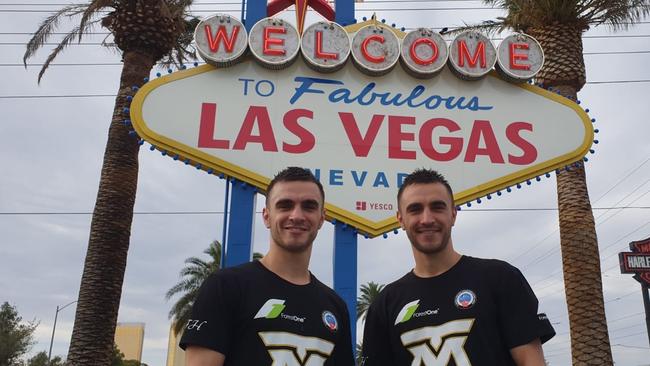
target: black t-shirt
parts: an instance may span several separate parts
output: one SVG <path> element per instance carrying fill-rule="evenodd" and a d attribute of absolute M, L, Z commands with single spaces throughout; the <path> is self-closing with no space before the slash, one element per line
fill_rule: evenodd
<path fill-rule="evenodd" d="M 256 261 L 238 266 L 221 270 L 210 276 L 201 287 L 198 297 L 193 306 L 191 319 L 186 327 L 179 345 L 184 349 L 191 344 L 211 349 L 226 355 L 224 366 L 258 366 L 269 365 L 354 366 L 351 344 L 349 315 L 345 304 L 335 292 L 320 282 L 312 274 L 310 283 L 306 285 L 294 285 L 284 280 Z"/>
<path fill-rule="evenodd" d="M 450 269 L 441 275 L 429 278 L 419 278 L 411 272 L 386 287 L 369 308 L 365 325 L 363 345 L 364 366 L 448 365 L 460 366 L 473 365 L 500 366 L 515 365 L 508 350 L 540 338 L 543 343 L 554 336 L 555 332 L 544 314 L 538 315 L 538 301 L 532 290 L 519 270 L 503 261 L 474 258 L 464 256 Z"/>

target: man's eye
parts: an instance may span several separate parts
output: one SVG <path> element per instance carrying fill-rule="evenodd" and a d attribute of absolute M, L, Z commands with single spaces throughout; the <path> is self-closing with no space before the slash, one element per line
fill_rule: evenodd
<path fill-rule="evenodd" d="M 293 207 L 293 204 L 290 202 L 284 201 L 277 202 L 276 207 L 276 208 L 281 209 L 289 209 Z"/>
<path fill-rule="evenodd" d="M 318 203 L 314 202 L 305 202 L 301 205 L 304 210 L 308 210 L 312 211 L 318 209 Z"/>
<path fill-rule="evenodd" d="M 423 210 L 421 206 L 412 206 L 407 208 L 407 212 L 412 213 L 417 213 Z"/>

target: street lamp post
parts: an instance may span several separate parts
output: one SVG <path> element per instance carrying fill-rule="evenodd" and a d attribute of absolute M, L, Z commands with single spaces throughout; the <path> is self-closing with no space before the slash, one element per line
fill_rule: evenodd
<path fill-rule="evenodd" d="M 54 322 L 51 339 L 48 356 L 48 365 L 50 364 L 52 349 L 55 332 L 58 315 L 59 312 L 65 308 L 77 302 L 77 300 L 75 300 L 63 306 L 59 306 L 57 305 Z"/>

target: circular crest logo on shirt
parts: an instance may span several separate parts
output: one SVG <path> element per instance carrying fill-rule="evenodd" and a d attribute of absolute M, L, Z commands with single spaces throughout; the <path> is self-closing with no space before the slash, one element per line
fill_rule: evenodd
<path fill-rule="evenodd" d="M 331 331 L 337 331 L 338 327 L 338 322 L 334 314 L 329 311 L 324 311 L 322 314 L 322 318 L 323 322 L 327 328 Z"/>
<path fill-rule="evenodd" d="M 472 307 L 476 302 L 476 296 L 474 292 L 468 289 L 459 291 L 457 294 L 454 301 L 456 306 L 461 309 L 468 309 Z"/>

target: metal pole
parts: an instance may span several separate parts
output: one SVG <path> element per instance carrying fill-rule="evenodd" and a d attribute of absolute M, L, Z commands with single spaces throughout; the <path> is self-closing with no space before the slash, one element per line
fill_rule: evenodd
<path fill-rule="evenodd" d="M 642 283 L 642 292 L 643 296 L 644 306 L 646 317 L 646 326 L 648 335 L 649 343 L 650 341 L 650 298 L 648 292 L 648 285 L 644 283 Z"/>
<path fill-rule="evenodd" d="M 350 319 L 351 334 L 353 351 L 356 349 L 356 310 L 357 270 L 357 240 L 358 234 L 354 229 L 338 221 L 335 225 L 333 267 L 333 281 L 334 289 L 344 301 L 347 305 Z"/>
<path fill-rule="evenodd" d="M 49 348 L 48 357 L 48 365 L 50 365 L 51 355 L 53 343 L 58 315 L 59 310 L 59 306 L 57 305 L 54 322 L 52 333 L 51 340 Z"/>
<path fill-rule="evenodd" d="M 55 316 L 55 318 L 53 328 L 50 345 L 48 355 L 48 366 L 49 366 L 51 358 L 51 355 L 56 326 L 58 315 L 59 312 L 65 308 L 73 304 L 78 302 L 78 300 L 75 300 L 63 306 L 61 306 L 57 305 Z"/>
<path fill-rule="evenodd" d="M 220 269 L 223 269 L 225 264 L 226 247 L 228 224 L 229 207 L 230 185 L 231 177 L 226 178 L 226 184 L 224 206 L 224 214 L 223 227 L 221 248 Z"/>

